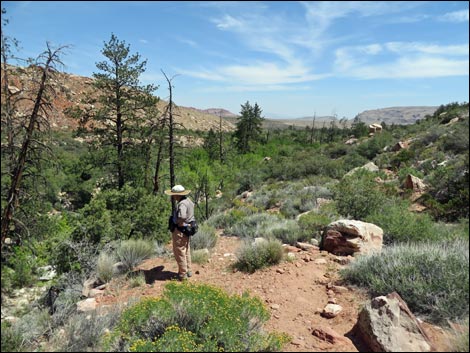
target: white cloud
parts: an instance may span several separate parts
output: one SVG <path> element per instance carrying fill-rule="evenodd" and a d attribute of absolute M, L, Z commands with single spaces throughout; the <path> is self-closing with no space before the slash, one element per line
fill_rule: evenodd
<path fill-rule="evenodd" d="M 139 39 L 139 42 L 144 44 L 148 44 L 150 42 L 148 40 L 144 39 Z"/>
<path fill-rule="evenodd" d="M 352 73 L 356 78 L 373 79 L 381 79 L 386 78 L 390 79 L 397 78 L 430 78 L 454 76 L 468 75 L 469 71 L 468 66 L 470 61 L 466 60 L 453 60 L 441 58 L 424 58 L 401 58 L 394 62 L 376 65 L 367 66 L 356 68 Z"/>
<path fill-rule="evenodd" d="M 198 78 L 214 81 L 223 82 L 234 85 L 245 86 L 259 86 L 263 85 L 267 88 L 270 86 L 307 82 L 323 78 L 327 75 L 317 75 L 310 73 L 310 70 L 300 64 L 294 65 L 281 65 L 271 62 L 259 62 L 251 65 L 232 65 L 222 66 L 213 70 L 207 70 L 203 69 L 198 71 L 183 70 L 179 70 L 182 74 Z"/>
<path fill-rule="evenodd" d="M 223 82 L 239 90 L 259 89 L 261 87 L 268 89 L 284 89 L 286 84 L 298 84 L 336 75 L 367 79 L 390 78 L 440 77 L 445 76 L 468 75 L 468 44 L 458 45 L 440 45 L 432 43 L 408 42 L 390 42 L 339 48 L 335 52 L 336 58 L 332 72 L 319 73 L 314 65 L 323 53 L 326 48 L 345 40 L 345 37 L 338 37 L 331 31 L 331 27 L 342 18 L 380 16 L 381 20 L 388 22 L 404 21 L 403 12 L 423 5 L 419 2 L 389 1 L 370 2 L 356 1 L 343 2 L 337 1 L 309 2 L 299 2 L 304 9 L 304 14 L 294 18 L 268 12 L 261 8 L 250 12 L 224 13 L 219 17 L 211 19 L 217 29 L 234 34 L 241 41 L 240 56 L 246 49 L 266 53 L 273 57 L 253 62 L 248 58 L 240 64 L 222 64 L 217 68 L 179 71 L 186 75 L 212 81 Z M 427 19 L 430 15 L 416 14 L 405 20 L 411 22 Z M 465 16 L 459 12 L 446 14 L 448 18 L 460 18 Z M 354 40 L 354 33 L 351 32 L 349 40 Z"/>
<path fill-rule="evenodd" d="M 309 90 L 312 88 L 308 86 L 300 86 L 296 85 L 292 86 L 288 85 L 230 85 L 222 87 L 209 87 L 204 91 L 211 92 L 219 92 L 223 89 L 224 91 L 237 92 L 264 92 L 271 91 L 269 92 L 280 91 L 300 91 Z"/>
<path fill-rule="evenodd" d="M 194 41 L 189 39 L 181 38 L 177 38 L 178 41 L 182 43 L 190 46 L 194 48 L 198 47 L 198 44 Z"/>
<path fill-rule="evenodd" d="M 384 45 L 389 51 L 397 53 L 410 53 L 417 52 L 425 54 L 435 54 L 451 56 L 457 56 L 461 55 L 464 56 L 468 56 L 469 50 L 469 44 L 457 45 L 442 45 L 428 44 L 416 42 L 389 42 Z"/>
<path fill-rule="evenodd" d="M 353 15 L 357 17 L 364 17 L 384 15 L 390 15 L 420 6 L 419 2 L 397 1 L 328 1 L 311 2 L 307 1 L 302 3 L 306 10 L 306 17 L 308 29 L 308 34 L 304 41 L 306 44 L 309 40 L 312 48 L 319 48 L 318 41 L 325 41 L 324 35 L 327 35 L 327 31 L 332 24 L 337 20 L 341 18 Z"/>
<path fill-rule="evenodd" d="M 451 12 L 445 14 L 439 18 L 439 20 L 447 22 L 468 22 L 469 20 L 469 10 L 467 9 L 463 10 Z"/>
<path fill-rule="evenodd" d="M 425 78 L 452 76 L 460 76 L 469 75 L 468 44 L 462 45 L 439 46 L 423 43 L 389 42 L 382 45 L 347 47 L 341 48 L 336 51 L 336 56 L 335 67 L 337 73 L 343 76 L 347 76 L 364 79 L 403 78 Z M 379 61 L 372 62 L 371 57 L 380 52 L 382 56 Z M 371 52 L 370 48 L 375 48 Z"/>
<path fill-rule="evenodd" d="M 242 22 L 229 15 L 226 15 L 222 17 L 224 18 L 218 19 L 213 19 L 212 21 L 216 24 L 217 28 L 221 29 L 222 30 L 227 30 L 232 29 L 239 30 L 243 29 L 243 25 Z"/>

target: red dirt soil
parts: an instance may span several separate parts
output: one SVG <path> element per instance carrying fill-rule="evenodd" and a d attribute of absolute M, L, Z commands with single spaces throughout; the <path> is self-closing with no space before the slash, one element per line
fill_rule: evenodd
<path fill-rule="evenodd" d="M 229 266 L 237 260 L 235 254 L 242 241 L 237 237 L 231 237 L 220 235 L 216 247 L 211 251 L 209 262 L 202 265 L 194 263 L 192 267 L 193 276 L 188 280 L 195 283 L 201 283 L 214 285 L 225 290 L 230 294 L 240 294 L 247 292 L 262 299 L 271 313 L 271 317 L 264 327 L 266 331 L 286 332 L 293 340 L 284 346 L 283 352 L 306 352 L 319 351 L 342 352 L 364 352 L 369 351 L 354 335 L 352 331 L 362 305 L 368 298 L 364 292 L 355 288 L 333 293 L 336 301 L 343 309 L 335 318 L 326 318 L 320 315 L 328 302 L 328 285 L 346 286 L 339 282 L 338 270 L 343 266 L 332 260 L 335 256 L 317 249 L 306 251 L 298 249 L 295 260 L 291 262 L 284 261 L 277 265 L 250 274 L 232 271 Z M 160 257 L 146 260 L 135 269 L 144 273 L 147 284 L 130 289 L 128 281 L 114 280 L 109 283 L 103 295 L 97 298 L 99 306 L 112 305 L 143 297 L 160 296 L 166 283 L 174 279 L 177 273 L 177 266 L 174 258 Z M 443 329 L 423 322 L 423 326 L 437 352 L 451 351 L 448 345 L 448 335 Z M 312 335 L 313 329 L 330 328 L 343 338 L 332 343 Z M 317 258 L 326 260 L 325 264 L 316 263 Z"/>

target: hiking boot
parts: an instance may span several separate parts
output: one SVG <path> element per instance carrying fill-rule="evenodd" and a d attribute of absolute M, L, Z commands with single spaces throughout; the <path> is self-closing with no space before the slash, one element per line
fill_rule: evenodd
<path fill-rule="evenodd" d="M 186 275 L 188 278 L 191 277 L 192 277 L 192 271 L 188 271 Z"/>
<path fill-rule="evenodd" d="M 181 281 L 185 281 L 187 280 L 189 276 L 186 274 L 182 275 L 178 275 L 178 280 Z"/>

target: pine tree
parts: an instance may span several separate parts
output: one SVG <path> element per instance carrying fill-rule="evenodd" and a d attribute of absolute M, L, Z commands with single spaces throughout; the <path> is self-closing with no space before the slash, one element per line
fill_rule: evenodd
<path fill-rule="evenodd" d="M 242 153 L 246 153 L 251 152 L 252 144 L 258 141 L 260 137 L 262 131 L 261 127 L 264 119 L 261 115 L 262 111 L 256 102 L 252 107 L 248 101 L 240 107 L 242 107 L 236 126 L 235 136 L 237 140 L 237 146 L 238 150 Z"/>
<path fill-rule="evenodd" d="M 109 162 L 114 165 L 119 189 L 123 188 L 125 181 L 125 171 L 132 167 L 132 163 L 126 163 L 125 148 L 131 147 L 133 138 L 148 118 L 147 110 L 154 107 L 158 99 L 150 94 L 158 88 L 153 85 L 141 86 L 138 78 L 145 70 L 147 60 L 141 61 L 138 53 L 130 55 L 130 46 L 112 34 L 111 39 L 104 46 L 102 53 L 108 60 L 96 63 L 97 68 L 102 72 L 92 74 L 95 79 L 94 85 L 100 94 L 98 101 L 101 106 L 93 118 L 99 127 L 96 131 L 102 138 L 103 145 L 111 146 L 115 149 L 115 153 Z"/>
<path fill-rule="evenodd" d="M 219 158 L 219 151 L 218 138 L 216 134 L 213 130 L 212 127 L 209 131 L 207 136 L 204 141 L 204 148 L 208 154 L 209 158 L 209 160 L 215 160 Z"/>

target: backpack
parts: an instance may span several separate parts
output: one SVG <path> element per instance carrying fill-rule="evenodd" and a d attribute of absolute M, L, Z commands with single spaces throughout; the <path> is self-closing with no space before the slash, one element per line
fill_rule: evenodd
<path fill-rule="evenodd" d="M 184 234 L 188 236 L 192 236 L 198 232 L 198 225 L 196 221 L 191 221 L 189 225 L 184 227 L 180 229 L 183 233 Z"/>

